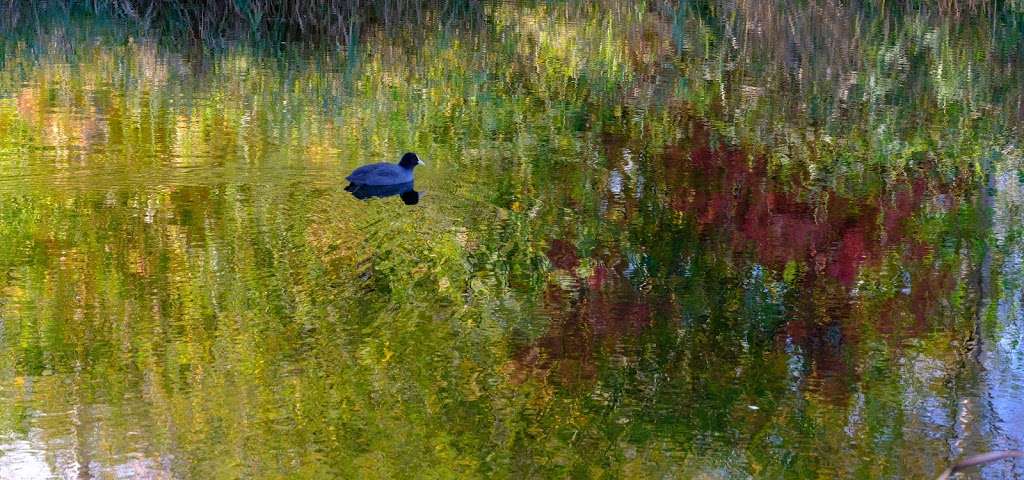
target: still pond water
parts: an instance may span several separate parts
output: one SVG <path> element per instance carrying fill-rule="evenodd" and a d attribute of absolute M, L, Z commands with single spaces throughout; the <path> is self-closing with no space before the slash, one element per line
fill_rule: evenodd
<path fill-rule="evenodd" d="M 958 20 L 936 13 L 737 2 L 713 7 L 573 4 L 488 3 L 480 21 L 461 29 L 425 21 L 412 32 L 368 31 L 361 42 L 339 52 L 223 46 L 213 51 L 178 49 L 86 21 L 3 37 L 0 58 L 0 478 L 932 478 L 961 455 L 1024 446 L 1024 174 L 1019 147 L 1024 77 L 1019 10 Z M 363 163 L 396 160 L 413 150 L 429 163 L 415 171 L 419 202 L 409 207 L 398 198 L 359 200 L 344 192 L 344 175 Z M 969 472 L 970 478 L 1024 477 L 1024 462 L 1004 461 Z"/>

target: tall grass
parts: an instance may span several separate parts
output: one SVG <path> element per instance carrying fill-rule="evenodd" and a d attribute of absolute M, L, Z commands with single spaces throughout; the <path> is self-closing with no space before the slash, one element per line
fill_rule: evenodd
<path fill-rule="evenodd" d="M 0 0 L 0 32 L 56 22 L 75 16 L 92 16 L 124 21 L 147 33 L 169 34 L 172 39 L 214 42 L 242 38 L 270 41 L 308 41 L 329 45 L 352 45 L 365 29 L 379 27 L 415 30 L 427 22 L 446 27 L 479 22 L 485 17 L 484 0 Z M 807 19 L 824 18 L 828 25 L 841 16 L 817 14 L 836 10 L 870 12 L 879 15 L 932 13 L 958 20 L 969 18 L 986 18 L 994 23 L 1024 11 L 1024 0 L 829 0 L 806 2 L 795 0 L 778 0 L 761 2 L 710 0 L 658 0 L 639 3 L 603 0 L 592 4 L 601 8 L 643 8 L 671 13 L 689 9 L 713 17 L 725 12 L 743 11 L 766 15 L 767 28 L 775 28 L 770 21 L 779 12 L 808 12 Z M 549 4 L 591 2 L 546 0 Z"/>
<path fill-rule="evenodd" d="M 327 44 L 348 45 L 357 41 L 362 29 L 367 26 L 402 27 L 422 24 L 426 20 L 438 20 L 448 25 L 478 16 L 480 0 L 172 0 L 0 0 L 0 9 L 4 14 L 0 20 L 0 31 L 61 20 L 75 16 L 95 16 L 129 22 L 145 32 L 169 34 L 178 39 L 192 39 L 207 42 L 237 38 L 276 41 L 313 40 Z"/>

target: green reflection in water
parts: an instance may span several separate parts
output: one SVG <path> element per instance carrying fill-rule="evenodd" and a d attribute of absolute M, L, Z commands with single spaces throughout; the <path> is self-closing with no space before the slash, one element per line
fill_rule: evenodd
<path fill-rule="evenodd" d="M 270 57 L 239 47 L 211 56 L 186 56 L 147 43 L 63 32 L 75 42 L 9 39 L 0 74 L 0 473 L 11 476 L 258 478 L 544 477 L 617 478 L 929 477 L 959 454 L 1021 446 L 1022 354 L 1014 338 L 1021 331 L 1019 195 L 1020 41 L 1012 8 L 995 24 L 842 7 L 838 13 L 765 9 L 743 3 L 730 7 L 488 5 L 486 26 L 471 32 L 436 31 L 413 43 L 370 34 L 357 58 L 315 53 Z M 363 162 L 390 160 L 410 149 L 430 162 L 416 171 L 421 203 L 409 208 L 395 198 L 358 201 L 342 191 L 344 174 Z M 981 471 L 996 478 L 1021 469 L 1006 462 Z"/>

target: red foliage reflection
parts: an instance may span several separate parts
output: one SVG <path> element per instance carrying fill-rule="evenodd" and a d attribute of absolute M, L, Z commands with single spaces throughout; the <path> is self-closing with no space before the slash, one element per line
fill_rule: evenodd
<path fill-rule="evenodd" d="M 918 335 L 928 330 L 928 318 L 956 284 L 956 272 L 945 271 L 930 260 L 932 246 L 915 239 L 909 230 L 911 218 L 935 198 L 954 199 L 948 188 L 928 181 L 924 174 L 908 179 L 864 185 L 857 193 L 841 192 L 827 186 L 811 184 L 807 172 L 776 173 L 763 158 L 735 148 L 711 146 L 706 139 L 693 148 L 678 146 L 666 149 L 645 172 L 661 181 L 656 187 L 667 196 L 669 208 L 689 220 L 701 240 L 701 249 L 780 271 L 795 262 L 801 274 L 790 287 L 799 292 L 787 309 L 790 315 L 778 338 L 796 344 L 813 365 L 812 379 L 825 397 L 844 402 L 857 371 L 850 362 L 849 347 L 856 345 L 860 326 L 851 322 L 851 304 L 862 268 L 879 266 L 888 254 L 899 257 L 907 279 L 906 294 L 886 302 L 878 315 L 879 331 L 897 330 L 904 335 Z M 637 333 L 652 322 L 653 311 L 670 311 L 672 299 L 653 299 L 636 290 L 624 276 L 625 255 L 620 244 L 603 245 L 602 254 L 589 259 L 594 266 L 583 279 L 576 272 L 581 264 L 576 246 L 568 239 L 551 239 L 546 254 L 553 267 L 572 279 L 578 290 L 570 291 L 554 283 L 548 286 L 545 305 L 552 318 L 551 331 L 521 351 L 512 365 L 519 378 L 527 371 L 547 376 L 553 372 L 566 384 L 596 376 L 595 351 L 612 347 L 625 336 Z M 622 226 L 633 215 L 647 215 L 639 205 L 641 197 L 605 191 L 602 201 L 623 203 L 620 214 L 605 220 Z M 609 159 L 623 158 L 622 146 L 609 142 Z M 950 199 L 939 208 L 952 208 Z M 679 252 L 680 257 L 701 252 Z"/>

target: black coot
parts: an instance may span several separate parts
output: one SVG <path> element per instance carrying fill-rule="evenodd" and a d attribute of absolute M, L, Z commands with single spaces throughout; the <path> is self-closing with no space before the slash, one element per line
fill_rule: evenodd
<path fill-rule="evenodd" d="M 413 190 L 413 168 L 423 163 L 415 153 L 409 152 L 404 155 L 398 164 L 380 163 L 361 166 L 345 178 L 351 183 L 344 189 L 360 200 L 372 197 L 385 197 L 399 194 L 405 203 L 411 205 L 418 203 L 419 193 Z"/>
<path fill-rule="evenodd" d="M 398 164 L 378 163 L 362 166 L 353 171 L 346 179 L 353 184 L 375 186 L 390 185 L 413 182 L 413 170 L 416 166 L 424 163 L 418 157 L 415 153 L 409 152 L 404 155 Z"/>

